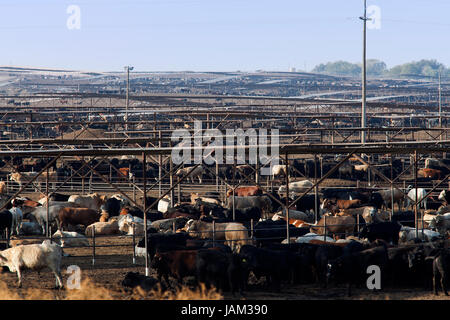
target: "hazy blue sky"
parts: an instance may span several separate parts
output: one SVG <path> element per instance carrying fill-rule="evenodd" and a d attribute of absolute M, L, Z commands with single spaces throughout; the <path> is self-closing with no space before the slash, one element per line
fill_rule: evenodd
<path fill-rule="evenodd" d="M 312 1 L 292 0 L 73 0 L 0 0 L 0 37 L 3 43 L 0 52 L 0 65 L 14 65 L 102 71 L 123 70 L 123 66 L 129 64 L 135 66 L 136 71 L 192 70 L 197 71 L 253 71 L 258 69 L 287 71 L 289 67 L 312 69 L 317 64 L 328 61 L 343 60 L 359 62 L 362 56 L 362 22 L 357 18 L 363 14 L 363 0 L 316 0 Z M 381 10 L 381 29 L 368 30 L 368 58 L 377 58 L 386 62 L 388 67 L 413 60 L 434 58 L 450 67 L 450 42 L 448 38 L 450 30 L 450 0 L 367 0 L 368 5 L 377 5 Z M 69 5 L 78 5 L 81 11 L 81 30 L 68 30 L 66 23 L 70 15 L 66 11 Z"/>

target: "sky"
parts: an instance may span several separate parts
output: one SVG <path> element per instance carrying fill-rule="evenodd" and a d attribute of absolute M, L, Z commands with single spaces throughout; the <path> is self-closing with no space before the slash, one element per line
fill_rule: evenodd
<path fill-rule="evenodd" d="M 363 0 L 130 0 L 0 0 L 0 37 L 3 43 L 0 52 L 0 65 L 6 65 L 91 71 L 121 71 L 125 65 L 134 66 L 134 71 L 288 71 L 290 67 L 309 71 L 317 64 L 340 60 L 359 63 L 362 59 L 362 21 L 358 18 L 363 15 Z M 367 58 L 381 59 L 389 68 L 398 64 L 425 59 L 435 59 L 450 67 L 450 40 L 450 22 L 447 17 L 450 12 L 450 0 L 367 0 L 367 5 L 377 9 L 379 16 L 373 11 L 367 14 L 379 22 L 379 29 L 369 28 L 367 32 Z M 71 12 L 72 5 L 77 9 Z"/>

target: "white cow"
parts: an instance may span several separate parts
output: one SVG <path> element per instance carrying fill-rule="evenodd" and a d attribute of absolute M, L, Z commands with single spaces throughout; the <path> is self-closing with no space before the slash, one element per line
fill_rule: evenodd
<path fill-rule="evenodd" d="M 167 195 L 158 201 L 158 206 L 157 210 L 162 213 L 168 212 L 167 211 L 170 207 L 171 209 L 171 204 L 170 197 Z"/>
<path fill-rule="evenodd" d="M 201 166 L 203 165 L 200 165 L 194 169 L 193 170 L 189 175 L 187 178 L 188 179 L 193 183 L 195 182 L 195 179 L 198 179 L 200 184 L 201 182 L 202 184 L 202 177 L 204 170 L 205 169 Z M 185 168 L 181 168 L 176 171 L 175 175 L 179 178 L 181 178 L 187 175 L 192 168 L 193 167 L 187 167 Z"/>
<path fill-rule="evenodd" d="M 399 233 L 399 241 L 401 242 L 405 242 L 416 239 L 416 229 L 411 227 L 406 226 L 402 226 L 402 227 Z M 426 241 L 432 241 L 436 238 L 440 238 L 440 233 L 427 229 L 423 229 L 423 233 L 422 235 L 422 230 L 419 230 L 418 235 L 419 239 Z"/>
<path fill-rule="evenodd" d="M 10 272 L 16 272 L 18 277 L 18 286 L 22 287 L 22 276 L 21 272 L 25 269 L 38 270 L 38 271 L 44 268 L 50 268 L 55 275 L 58 287 L 61 288 L 63 287 L 61 272 L 62 249 L 58 244 L 52 243 L 48 240 L 46 240 L 41 244 L 36 244 L 22 245 L 0 251 L 0 266 L 5 266 L 9 268 Z"/>
<path fill-rule="evenodd" d="M 23 214 L 22 210 L 18 207 L 12 207 L 9 211 L 11 212 L 12 216 L 12 223 L 11 227 L 10 234 L 14 234 L 19 235 L 22 222 L 23 218 Z"/>
<path fill-rule="evenodd" d="M 436 229 L 439 233 L 443 235 L 449 230 L 450 230 L 450 213 L 448 213 L 441 215 L 437 215 L 435 219 L 435 225 Z"/>
<path fill-rule="evenodd" d="M 298 237 L 295 242 L 298 243 L 308 243 L 313 240 L 317 240 L 329 242 L 335 242 L 335 240 L 327 236 L 324 240 L 324 235 L 321 236 L 314 233 L 309 233 L 302 236 Z"/>
<path fill-rule="evenodd" d="M 419 209 L 421 207 L 427 210 L 427 200 L 425 197 L 427 193 L 425 189 L 423 188 L 418 188 L 417 191 L 417 200 L 416 197 L 416 189 L 411 186 L 407 186 L 409 191 L 407 195 L 406 208 L 413 205 L 415 202 L 420 201 L 424 199 L 419 205 Z"/>
<path fill-rule="evenodd" d="M 308 180 L 303 180 L 301 181 L 290 182 L 289 185 L 289 195 L 292 199 L 295 196 L 299 196 L 305 192 L 313 186 L 312 182 Z M 282 197 L 284 197 L 286 192 L 286 185 L 282 185 L 279 187 L 278 194 Z"/>
<path fill-rule="evenodd" d="M 287 174 L 287 166 L 285 165 L 272 165 L 272 178 L 275 179 L 275 177 L 284 176 L 288 175 Z"/>
<path fill-rule="evenodd" d="M 54 241 L 62 246 L 60 247 L 72 247 L 85 246 L 89 246 L 89 242 L 86 236 L 83 235 L 76 232 L 72 232 L 57 230 L 53 235 Z"/>

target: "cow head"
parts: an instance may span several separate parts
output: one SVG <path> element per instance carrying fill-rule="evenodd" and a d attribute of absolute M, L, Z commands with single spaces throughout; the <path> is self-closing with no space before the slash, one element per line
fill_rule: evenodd
<path fill-rule="evenodd" d="M 338 258 L 333 260 L 328 261 L 327 265 L 326 278 L 327 283 L 334 280 L 338 274 L 339 271 L 343 269 L 343 260 L 342 258 Z"/>
<path fill-rule="evenodd" d="M 187 232 L 193 231 L 193 227 L 195 224 L 194 225 L 195 220 L 193 219 L 189 219 L 191 220 L 188 220 L 183 228 L 180 229 Z"/>

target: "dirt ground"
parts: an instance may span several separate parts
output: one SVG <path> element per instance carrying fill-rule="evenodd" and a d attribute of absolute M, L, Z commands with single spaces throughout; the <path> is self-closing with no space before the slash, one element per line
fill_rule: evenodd
<path fill-rule="evenodd" d="M 135 266 L 132 262 L 133 249 L 131 237 L 119 236 L 115 237 L 105 237 L 96 239 L 95 265 L 92 265 L 92 259 L 93 251 L 92 247 L 76 248 L 67 248 L 63 250 L 71 256 L 63 258 L 62 267 L 63 280 L 65 287 L 70 274 L 66 273 L 68 265 L 78 265 L 81 270 L 81 280 L 88 278 L 100 288 L 93 289 L 98 291 L 103 287 L 108 293 L 106 299 L 128 300 L 136 298 L 131 291 L 123 288 L 121 282 L 129 271 L 139 272 L 144 275 L 145 269 L 145 262 L 143 258 L 137 256 Z M 260 300 L 313 300 L 317 299 L 324 300 L 343 299 L 366 300 L 450 300 L 441 292 L 439 296 L 435 296 L 431 291 L 420 288 L 389 288 L 375 293 L 367 290 L 355 288 L 352 297 L 347 298 L 345 286 L 332 286 L 325 290 L 316 285 L 283 285 L 280 292 L 274 292 L 264 287 L 263 281 L 259 282 L 251 280 L 249 288 L 244 297 L 234 296 L 227 292 L 223 293 L 223 299 Z M 18 289 L 16 274 L 5 270 L 0 275 L 0 283 L 5 283 L 0 288 L 0 299 L 8 299 L 18 294 L 22 297 L 30 297 L 34 299 L 64 299 L 67 293 L 65 290 L 54 290 L 55 276 L 48 270 L 44 270 L 39 274 L 34 271 L 23 271 L 23 288 Z M 29 292 L 37 289 L 41 290 L 38 295 Z M 98 299 L 96 295 L 81 298 L 88 298 Z M 114 245 L 114 247 L 100 247 L 103 245 Z M 141 299 L 152 298 L 144 295 Z M 2 290 L 7 292 L 2 294 Z"/>

